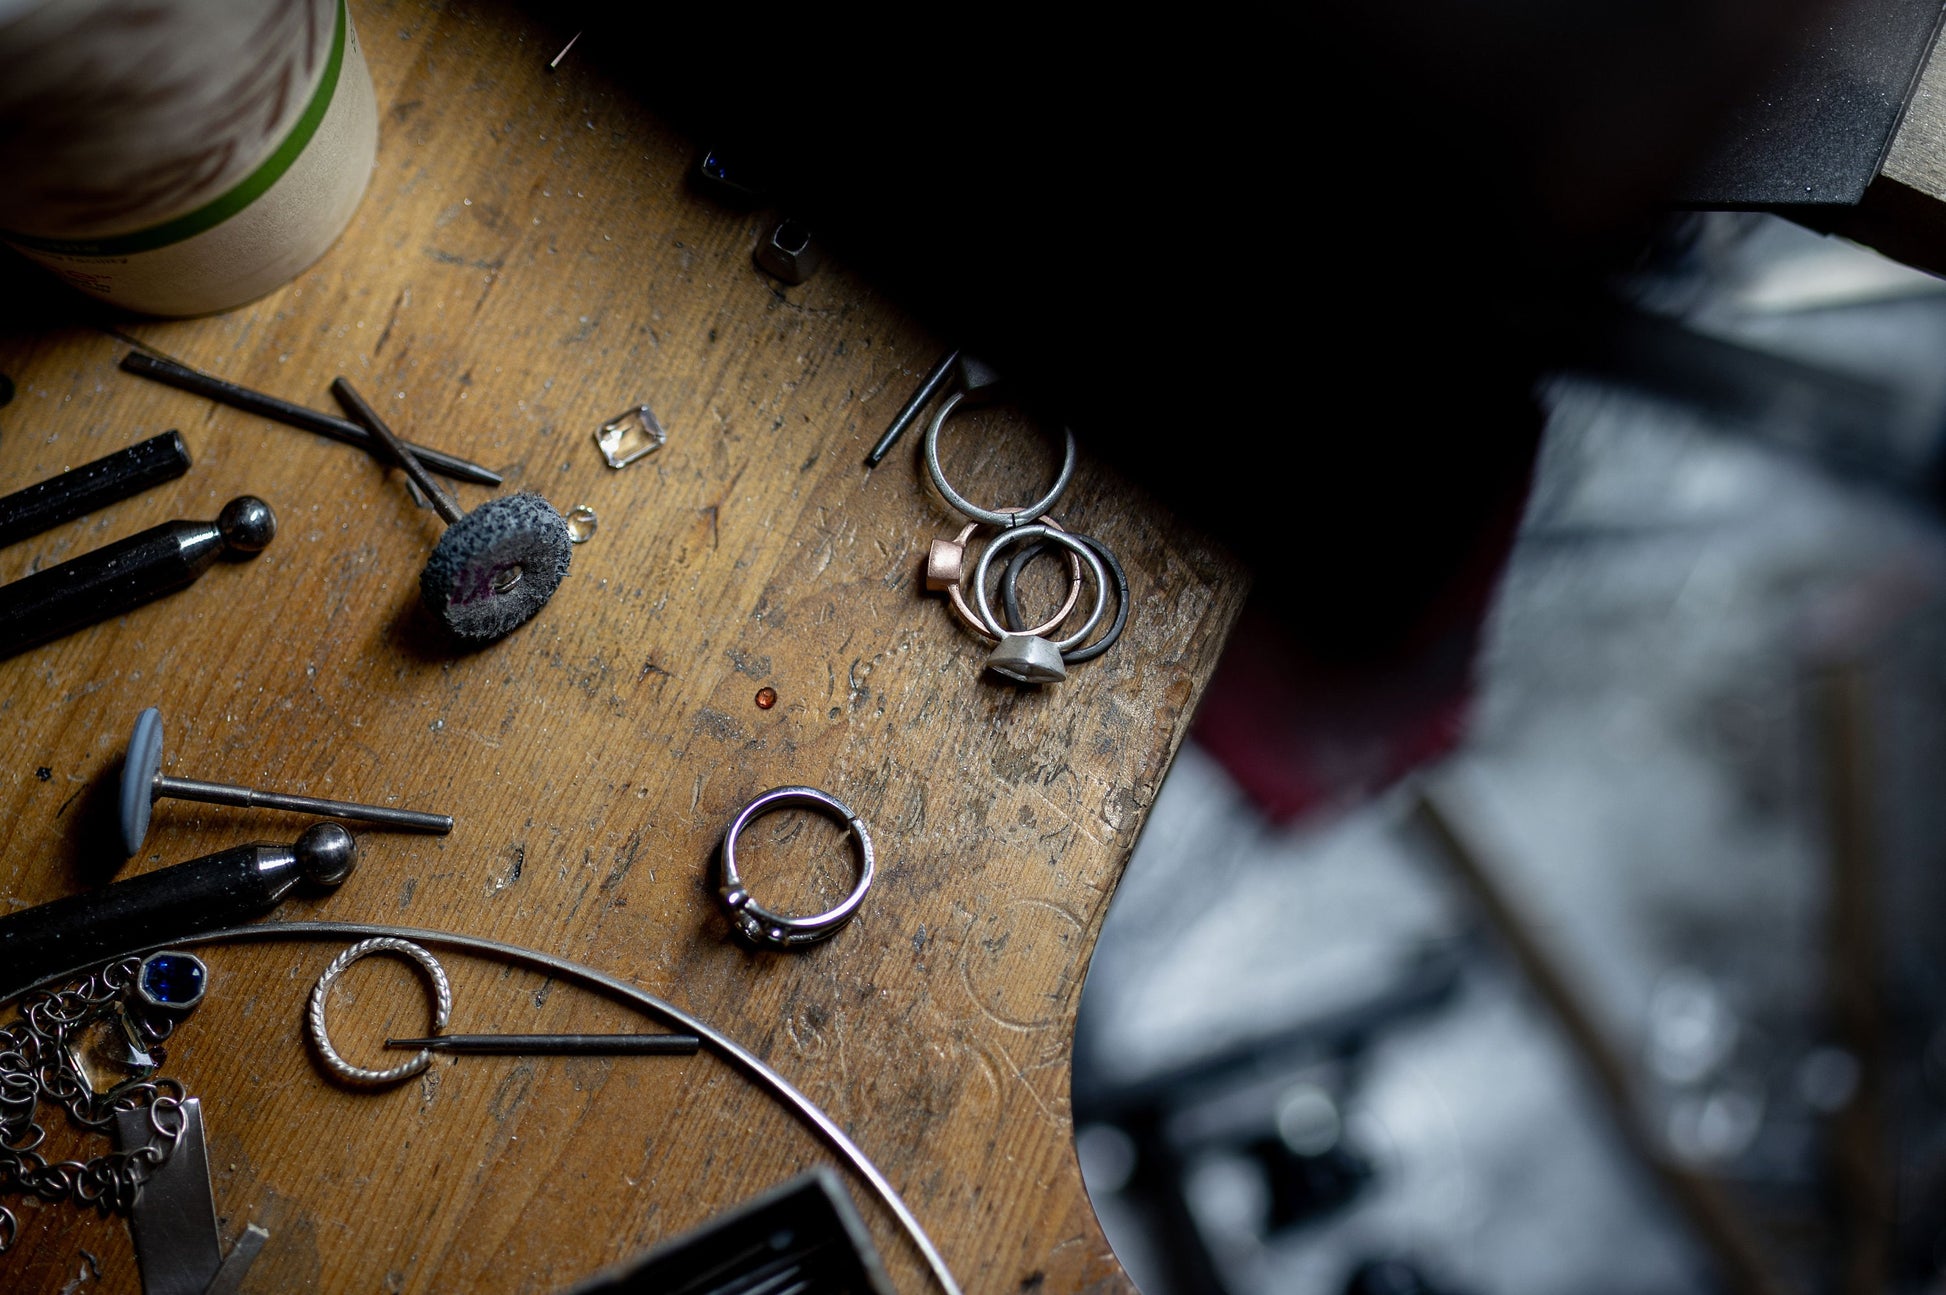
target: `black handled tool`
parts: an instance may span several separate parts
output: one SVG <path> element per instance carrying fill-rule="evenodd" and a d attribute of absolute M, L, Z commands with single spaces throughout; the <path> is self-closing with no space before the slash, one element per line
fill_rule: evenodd
<path fill-rule="evenodd" d="M 129 352 L 120 363 L 124 371 L 185 390 L 277 422 L 379 452 L 369 432 L 358 424 L 207 375 L 191 368 L 139 352 Z M 492 486 L 502 484 L 502 476 L 476 463 L 436 449 L 413 446 L 415 454 L 429 469 L 459 480 Z"/>
<path fill-rule="evenodd" d="M 0 498 L 0 546 L 8 545 L 185 474 L 192 460 L 179 432 L 171 430 Z"/>
<path fill-rule="evenodd" d="M 175 521 L 163 524 L 0 587 L 0 657 L 8 656 L 91 624 L 123 613 L 194 582 L 221 554 L 250 555 L 262 550 L 274 538 L 276 522 L 269 505 L 252 495 L 231 499 L 214 522 Z"/>
<path fill-rule="evenodd" d="M 334 888 L 353 872 L 356 851 L 352 835 L 340 824 L 329 822 L 310 827 L 290 847 L 267 842 L 243 845 L 0 917 L 0 1002 L 51 975 L 81 968 L 122 951 L 173 942 L 244 921 L 274 908 L 301 881 Z"/>

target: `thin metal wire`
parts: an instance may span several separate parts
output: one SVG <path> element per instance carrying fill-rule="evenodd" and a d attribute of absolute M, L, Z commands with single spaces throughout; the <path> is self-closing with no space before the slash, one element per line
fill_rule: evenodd
<path fill-rule="evenodd" d="M 841 1127 L 779 1073 L 724 1034 L 674 1005 L 611 975 L 547 953 L 486 938 L 436 930 L 376 924 L 310 921 L 268 923 L 223 929 L 160 942 L 125 952 L 124 957 L 141 955 L 164 948 L 190 948 L 212 944 L 285 939 L 318 940 L 392 938 L 506 959 L 535 967 L 618 998 L 673 1027 L 698 1035 L 706 1046 L 792 1112 L 861 1177 L 900 1224 L 946 1295 L 963 1295 L 939 1251 L 892 1184 Z M 37 986 L 73 979 L 85 966 L 41 979 Z"/>

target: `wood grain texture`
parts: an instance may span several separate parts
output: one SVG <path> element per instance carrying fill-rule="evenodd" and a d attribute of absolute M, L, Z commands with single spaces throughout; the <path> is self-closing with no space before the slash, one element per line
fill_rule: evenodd
<path fill-rule="evenodd" d="M 0 664 L 0 902 L 17 909 L 102 880 L 92 815 L 138 708 L 163 708 L 167 772 L 455 813 L 450 838 L 363 832 L 361 868 L 335 895 L 289 902 L 279 915 L 406 923 L 487 935 L 564 955 L 624 977 L 699 1014 L 766 1058 L 839 1121 L 897 1184 L 970 1292 L 1127 1290 L 1087 1204 L 1073 1148 L 1067 1089 L 1074 1006 L 1109 896 L 1244 594 L 1236 562 L 1085 455 L 1061 517 L 1116 546 L 1134 587 L 1123 645 L 1039 693 L 981 678 L 982 650 L 917 583 L 927 540 L 958 528 L 905 444 L 875 473 L 861 457 L 942 346 L 840 264 L 785 290 L 749 264 L 761 218 L 724 212 L 685 190 L 689 146 L 576 61 L 543 71 L 564 38 L 506 7 L 395 1 L 354 6 L 377 89 L 383 134 L 372 190 L 339 246 L 295 282 L 249 307 L 195 321 L 114 321 L 9 278 L 0 297 L 0 368 L 19 389 L 0 415 L 0 492 L 174 426 L 196 456 L 189 477 L 0 553 L 3 580 L 173 517 L 210 518 L 234 494 L 259 493 L 278 511 L 279 538 L 256 560 L 217 566 L 186 592 Z M 167 1071 L 203 1099 L 226 1245 L 251 1221 L 272 1232 L 247 1289 L 554 1291 L 830 1157 L 777 1108 L 715 1059 L 440 1058 L 420 1081 L 373 1096 L 326 1083 L 299 1034 L 301 1004 L 335 944 L 212 949 L 213 994 L 173 1043 Z M 601 526 L 546 611 L 498 645 L 456 654 L 417 605 L 416 574 L 440 529 L 390 472 L 354 450 L 134 379 L 114 367 L 130 343 L 324 409 L 332 377 L 347 374 L 407 437 L 483 461 L 558 505 L 595 507 Z M 798 955 L 757 955 L 730 944 L 705 888 L 718 835 L 742 802 L 780 783 L 813 783 L 852 803 L 875 832 L 880 878 L 859 919 L 830 943 Z M 456 1031 L 638 1029 L 639 1017 L 532 973 L 453 955 Z M 105 1291 L 137 1288 L 124 1223 L 13 1198 L 24 1237 L 0 1268 L 6 1290 L 58 1292 L 95 1256 Z M 769 904 L 810 906 L 848 888 L 847 858 L 823 820 L 781 814 L 747 836 L 753 889 Z M 997 502 L 1036 493 L 1054 459 L 1046 439 L 1004 411 L 954 427 L 947 463 L 968 493 Z M 406 966 L 375 958 L 348 972 L 331 1006 L 340 1049 L 370 1064 L 382 1037 L 424 1025 L 422 993 Z M 160 802 L 138 871 L 303 827 L 290 816 Z M 591 437 L 599 421 L 645 399 L 671 431 L 666 450 L 621 473 L 602 466 Z M 916 1254 L 852 1184 L 901 1290 L 926 1289 Z M 54 1119 L 55 1152 L 89 1152 Z"/>

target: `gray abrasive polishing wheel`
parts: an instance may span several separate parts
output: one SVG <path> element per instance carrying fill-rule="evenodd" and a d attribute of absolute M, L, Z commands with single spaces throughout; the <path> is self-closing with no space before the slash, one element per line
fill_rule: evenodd
<path fill-rule="evenodd" d="M 524 492 L 490 500 L 449 525 L 427 562 L 420 579 L 422 600 L 456 636 L 484 641 L 500 638 L 524 623 L 543 607 L 569 570 L 572 546 L 565 521 L 541 495 Z"/>

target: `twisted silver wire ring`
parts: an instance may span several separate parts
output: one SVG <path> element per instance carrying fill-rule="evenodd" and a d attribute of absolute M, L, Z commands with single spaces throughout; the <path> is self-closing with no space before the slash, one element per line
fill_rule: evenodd
<path fill-rule="evenodd" d="M 306 1015 L 310 1036 L 324 1065 L 337 1077 L 351 1083 L 368 1086 L 384 1086 L 415 1076 L 426 1069 L 432 1060 L 431 1049 L 423 1049 L 402 1064 L 382 1070 L 363 1068 L 347 1062 L 330 1042 L 325 1021 L 325 1001 L 330 987 L 349 966 L 365 957 L 382 952 L 395 953 L 414 961 L 425 973 L 434 991 L 433 1034 L 443 1030 L 449 1022 L 452 1000 L 451 988 L 443 968 L 430 952 L 418 944 L 392 937 L 375 937 L 353 944 L 331 961 L 313 988 Z"/>

